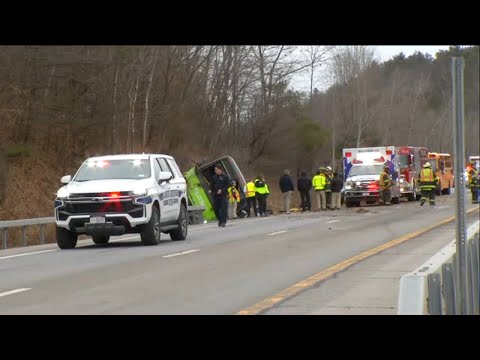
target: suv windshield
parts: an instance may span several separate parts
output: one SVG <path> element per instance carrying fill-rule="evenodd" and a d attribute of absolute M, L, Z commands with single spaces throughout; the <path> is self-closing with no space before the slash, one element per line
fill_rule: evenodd
<path fill-rule="evenodd" d="M 383 165 L 363 165 L 361 166 L 353 166 L 350 171 L 349 176 L 368 175 L 379 175 L 382 173 L 383 169 Z"/>
<path fill-rule="evenodd" d="M 80 168 L 74 180 L 78 182 L 82 181 L 112 179 L 142 179 L 151 177 L 150 163 L 148 159 L 123 159 L 121 160 L 101 160 L 84 162 Z"/>

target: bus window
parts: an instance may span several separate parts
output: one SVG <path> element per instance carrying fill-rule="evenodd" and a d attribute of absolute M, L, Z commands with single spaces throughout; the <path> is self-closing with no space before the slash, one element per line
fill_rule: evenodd
<path fill-rule="evenodd" d="M 225 172 L 232 180 L 236 180 L 238 185 L 238 189 L 240 193 L 241 197 L 244 197 L 243 188 L 246 184 L 245 179 L 241 171 L 233 158 L 229 156 L 224 156 L 226 157 L 219 158 L 211 162 L 199 166 L 199 170 L 204 177 L 208 183 L 211 183 L 214 173 L 214 167 L 217 163 L 221 164 Z"/>

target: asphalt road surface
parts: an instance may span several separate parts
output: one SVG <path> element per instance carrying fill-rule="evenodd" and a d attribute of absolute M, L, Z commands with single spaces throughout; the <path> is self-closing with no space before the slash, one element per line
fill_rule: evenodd
<path fill-rule="evenodd" d="M 234 314 L 320 271 L 372 248 L 453 216 L 455 211 L 454 196 L 439 196 L 435 207 L 426 206 L 420 207 L 418 201 L 385 207 L 369 207 L 276 216 L 230 221 L 224 229 L 213 224 L 190 226 L 187 241 L 171 242 L 168 235 L 162 235 L 165 240 L 157 246 L 145 247 L 141 245 L 139 237 L 133 234 L 114 238 L 105 246 L 96 246 L 90 240 L 80 241 L 75 250 L 60 250 L 53 244 L 0 251 L 0 314 Z M 477 206 L 468 203 L 467 210 Z"/>

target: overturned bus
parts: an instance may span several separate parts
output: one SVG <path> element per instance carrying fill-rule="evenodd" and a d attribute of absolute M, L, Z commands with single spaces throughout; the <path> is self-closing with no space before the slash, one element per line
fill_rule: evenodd
<path fill-rule="evenodd" d="M 203 212 L 203 218 L 208 221 L 215 220 L 217 219 L 213 206 L 213 198 L 208 193 L 213 176 L 215 174 L 214 170 L 215 164 L 221 164 L 226 173 L 231 179 L 236 181 L 238 191 L 240 195 L 240 201 L 237 206 L 237 213 L 241 211 L 246 204 L 246 199 L 244 190 L 246 183 L 245 179 L 234 159 L 230 156 L 223 156 L 207 163 L 198 164 L 184 173 L 184 176 L 187 182 L 189 205 L 196 206 L 205 206 L 205 210 Z"/>

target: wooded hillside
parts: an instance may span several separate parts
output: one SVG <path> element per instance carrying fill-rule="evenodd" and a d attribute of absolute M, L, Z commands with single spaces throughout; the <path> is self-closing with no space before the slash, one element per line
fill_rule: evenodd
<path fill-rule="evenodd" d="M 228 154 L 234 157 L 247 177 L 264 172 L 276 191 L 279 176 L 289 167 L 294 175 L 298 169 L 311 169 L 328 164 L 340 169 L 341 148 L 372 145 L 401 145 L 428 146 L 433 151 L 452 152 L 451 56 L 463 56 L 465 60 L 466 155 L 479 154 L 479 47 L 454 48 L 438 53 L 435 58 L 418 53 L 408 58 L 400 54 L 386 63 L 374 62 L 374 49 L 363 46 L 336 47 L 314 46 L 301 47 L 285 46 L 1 46 L 0 51 L 0 206 L 0 219 L 51 216 L 53 199 L 61 176 L 75 171 L 85 157 L 99 154 L 133 152 L 169 153 L 176 157 L 183 171 L 197 162 Z M 311 91 L 299 92 L 291 88 L 291 78 L 302 72 L 309 74 Z M 325 91 L 315 89 L 319 79 L 332 85 Z"/>

